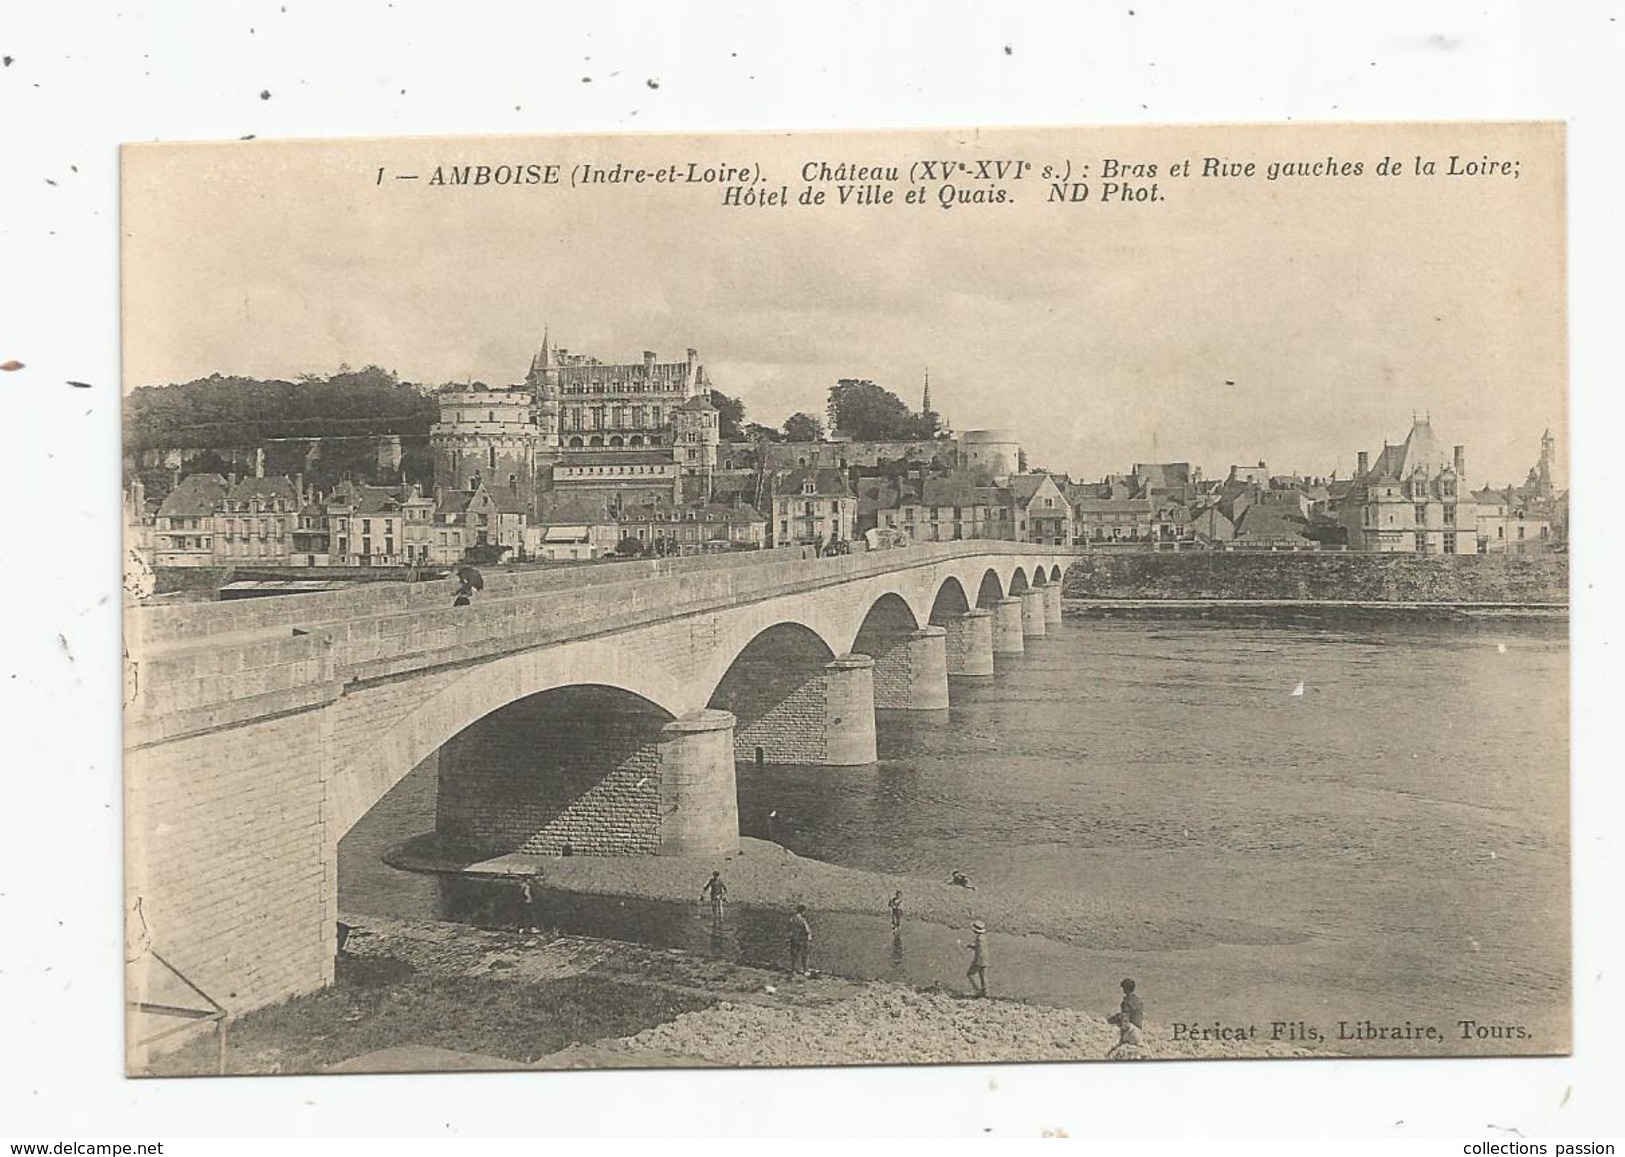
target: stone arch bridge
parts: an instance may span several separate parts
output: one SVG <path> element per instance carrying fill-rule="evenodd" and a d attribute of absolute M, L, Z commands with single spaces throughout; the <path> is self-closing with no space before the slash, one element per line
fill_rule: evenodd
<path fill-rule="evenodd" d="M 725 854 L 738 849 L 735 760 L 853 766 L 875 761 L 876 709 L 947 709 L 951 677 L 992 678 L 995 654 L 1013 655 L 1061 618 L 1060 584 L 1069 549 L 974 539 L 822 559 L 778 552 L 493 575 L 473 606 L 452 608 L 449 582 L 376 584 L 343 591 L 224 603 L 133 608 L 127 612 L 126 717 L 127 887 L 163 956 L 235 1014 L 326 985 L 334 976 L 338 840 L 405 775 L 428 762 L 439 769 L 438 833 L 473 859 L 517 850 L 593 854 Z"/>

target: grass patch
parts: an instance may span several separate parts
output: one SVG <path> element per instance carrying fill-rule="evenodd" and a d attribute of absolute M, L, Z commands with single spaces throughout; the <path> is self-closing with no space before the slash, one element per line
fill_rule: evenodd
<path fill-rule="evenodd" d="M 227 1062 L 228 1073 L 313 1073 L 337 1062 L 385 1048 L 414 1045 L 481 1054 L 527 1063 L 572 1044 L 630 1035 L 715 1003 L 708 997 L 654 985 L 583 974 L 535 983 L 418 975 L 404 962 L 373 959 L 351 962 L 332 988 L 245 1015 L 230 1026 Z M 154 1062 L 153 1075 L 210 1074 L 217 1070 L 213 1040 L 199 1040 Z"/>

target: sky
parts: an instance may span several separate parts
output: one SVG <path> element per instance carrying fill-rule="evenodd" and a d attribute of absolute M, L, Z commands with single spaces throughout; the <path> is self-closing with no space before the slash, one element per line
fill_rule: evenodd
<path fill-rule="evenodd" d="M 795 409 L 822 413 L 827 387 L 841 377 L 871 378 L 916 406 L 929 368 L 934 406 L 958 429 L 1013 429 L 1034 465 L 1087 479 L 1147 461 L 1193 461 L 1210 475 L 1262 459 L 1277 473 L 1349 474 L 1359 452 L 1404 439 L 1415 414 L 1429 415 L 1439 442 L 1466 445 L 1471 484 L 1521 482 L 1548 426 L 1566 448 L 1562 132 L 1550 126 L 1303 126 L 465 139 L 131 146 L 124 153 L 125 390 L 220 373 L 280 378 L 377 363 L 412 381 L 519 382 L 542 338 L 611 363 L 698 349 L 715 387 L 746 402 L 748 419 L 776 425 Z M 574 166 L 687 167 L 751 167 L 759 191 L 788 186 L 791 206 L 728 207 L 717 183 L 568 184 Z M 837 182 L 821 182 L 825 206 L 795 205 L 805 164 L 898 166 L 893 205 L 837 205 Z M 428 183 L 437 165 L 558 165 L 563 184 L 451 187 Z M 941 180 L 908 181 L 912 163 L 930 158 L 973 166 L 951 181 L 957 190 L 1004 190 L 1008 203 L 941 206 Z M 1108 161 L 1157 165 L 1156 202 L 1101 202 L 1103 172 Z M 1412 157 L 1515 160 L 1516 177 L 1415 176 Z M 1269 163 L 1361 162 L 1360 177 L 1263 177 Z M 1169 166 L 1209 158 L 1258 166 L 1252 177 L 1177 177 Z M 1089 201 L 1052 203 L 1044 165 L 1088 179 Z M 977 180 L 977 161 L 1029 163 L 1022 180 Z M 1402 176 L 1375 175 L 1383 156 L 1402 162 Z"/>

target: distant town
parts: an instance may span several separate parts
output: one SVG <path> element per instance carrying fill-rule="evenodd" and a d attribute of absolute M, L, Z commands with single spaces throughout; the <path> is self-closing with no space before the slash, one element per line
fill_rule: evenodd
<path fill-rule="evenodd" d="M 986 538 L 1121 551 L 1363 551 L 1434 555 L 1562 552 L 1568 547 L 1568 501 L 1551 432 L 1530 435 L 1531 468 L 1520 483 L 1474 479 L 1467 447 L 1435 432 L 1428 414 L 1396 415 L 1397 441 L 1356 452 L 1357 468 L 1349 477 L 1273 473 L 1263 460 L 1234 464 L 1212 476 L 1186 461 L 1126 463 L 1124 472 L 1083 480 L 1029 464 L 1017 431 L 950 429 L 933 407 L 926 374 L 917 410 L 873 381 L 846 378 L 830 387 L 825 414 L 796 413 L 777 429 L 744 422 L 743 404 L 714 388 L 696 350 L 669 362 L 646 350 L 638 361 L 609 363 L 555 345 L 545 335 L 522 381 L 502 388 L 471 382 L 426 389 L 401 384 L 377 368 L 291 384 L 220 378 L 134 392 L 126 421 L 127 548 L 148 567 L 244 570 L 440 568 L 462 563 L 561 562 L 791 548 L 822 556 L 957 539 Z M 251 419 L 229 411 L 233 390 L 254 399 Z"/>

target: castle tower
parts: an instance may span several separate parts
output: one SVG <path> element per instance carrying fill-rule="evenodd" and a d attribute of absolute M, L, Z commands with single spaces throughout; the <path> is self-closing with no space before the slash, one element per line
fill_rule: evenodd
<path fill-rule="evenodd" d="M 710 391 L 702 373 L 699 391 L 672 412 L 675 458 L 681 474 L 702 477 L 705 501 L 711 500 L 712 477 L 716 467 L 720 437 L 719 414 L 710 399 Z"/>
<path fill-rule="evenodd" d="M 544 327 L 544 337 L 539 351 L 533 358 L 524 384 L 534 397 L 534 419 L 537 437 L 537 451 L 545 456 L 559 447 L 559 378 L 558 365 L 551 346 L 548 332 Z"/>

